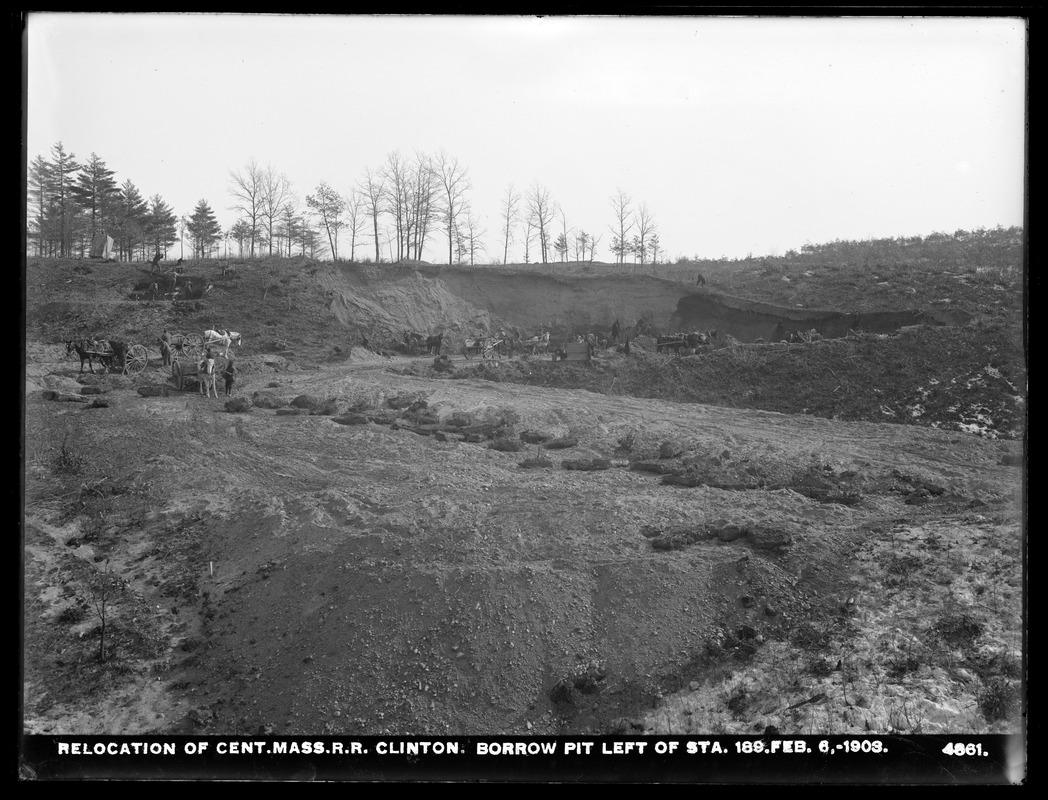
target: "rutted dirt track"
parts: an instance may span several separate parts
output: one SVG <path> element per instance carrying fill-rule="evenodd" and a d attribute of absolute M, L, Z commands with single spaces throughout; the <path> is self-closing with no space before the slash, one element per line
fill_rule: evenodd
<path fill-rule="evenodd" d="M 59 344 L 30 343 L 27 360 L 26 623 L 25 729 L 29 732 L 377 733 L 754 732 L 772 724 L 784 731 L 850 732 L 1014 731 L 1016 704 L 996 716 L 984 700 L 992 677 L 1010 674 L 1006 700 L 1021 656 L 1021 485 L 1017 443 L 943 430 L 597 394 L 584 391 L 389 371 L 433 360 L 383 359 L 357 346 L 340 360 L 298 367 L 293 360 L 253 353 L 247 341 L 237 395 L 256 399 L 244 414 L 192 392 L 143 397 L 137 389 L 166 379 L 157 363 L 139 377 L 79 377 Z M 110 666 L 97 665 L 97 575 L 106 565 L 119 584 L 110 601 Z M 76 395 L 85 385 L 99 388 L 95 407 L 47 398 Z M 959 615 L 970 624 L 969 642 L 950 639 Z M 520 444 L 531 431 L 546 435 L 546 444 Z"/>

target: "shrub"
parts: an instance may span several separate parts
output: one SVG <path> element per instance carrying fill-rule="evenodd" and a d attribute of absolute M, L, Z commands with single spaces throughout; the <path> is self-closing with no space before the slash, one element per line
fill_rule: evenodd
<path fill-rule="evenodd" d="M 976 697 L 980 709 L 986 718 L 992 722 L 1007 718 L 1011 713 L 1015 704 L 1017 693 L 1015 687 L 1004 678 L 998 676 L 990 679 Z"/>
<path fill-rule="evenodd" d="M 956 647 L 970 647 L 978 636 L 983 633 L 983 624 L 966 613 L 965 612 L 943 614 L 931 630 L 941 641 Z"/>
<path fill-rule="evenodd" d="M 631 452 L 636 443 L 636 431 L 629 431 L 618 439 L 617 443 L 619 451 L 628 453 Z"/>
<path fill-rule="evenodd" d="M 58 454 L 55 460 L 54 471 L 60 474 L 79 475 L 86 463 L 86 458 L 75 450 L 69 443 L 69 436 L 68 432 L 64 437 Z"/>

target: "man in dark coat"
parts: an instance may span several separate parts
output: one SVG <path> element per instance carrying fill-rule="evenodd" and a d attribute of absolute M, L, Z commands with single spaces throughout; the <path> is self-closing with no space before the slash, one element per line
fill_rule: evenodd
<path fill-rule="evenodd" d="M 222 376 L 225 383 L 225 396 L 232 396 L 233 386 L 235 382 L 236 369 L 233 357 L 231 355 L 226 362 L 225 366 L 222 372 Z"/>
<path fill-rule="evenodd" d="M 160 339 L 160 348 L 164 366 L 169 366 L 171 363 L 171 337 L 168 331 L 165 329 Z"/>

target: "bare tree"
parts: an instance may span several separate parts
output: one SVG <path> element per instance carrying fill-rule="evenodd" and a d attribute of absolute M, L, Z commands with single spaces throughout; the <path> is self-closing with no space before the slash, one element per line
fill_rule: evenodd
<path fill-rule="evenodd" d="M 468 242 L 466 233 L 461 225 L 455 230 L 455 263 L 461 264 L 464 263 L 469 252 Z"/>
<path fill-rule="evenodd" d="M 611 206 L 615 215 L 615 222 L 611 229 L 613 236 L 613 241 L 611 247 L 613 253 L 617 258 L 617 263 L 624 263 L 626 253 L 629 251 L 629 242 L 626 236 L 633 226 L 631 206 L 631 198 L 626 193 L 619 189 L 616 195 L 610 199 Z"/>
<path fill-rule="evenodd" d="M 529 215 L 524 218 L 524 264 L 530 264 L 530 255 L 531 247 L 534 241 L 535 233 L 535 224 L 531 216 Z"/>
<path fill-rule="evenodd" d="M 269 246 L 269 255 L 273 255 L 274 233 L 275 224 L 281 213 L 282 208 L 289 198 L 291 193 L 291 183 L 285 175 L 276 173 L 270 164 L 261 175 L 261 190 L 259 210 L 260 216 L 265 225 Z"/>
<path fill-rule="evenodd" d="M 602 240 L 603 236 L 594 234 L 591 238 L 590 241 L 589 262 L 593 262 L 597 248 Z"/>
<path fill-rule="evenodd" d="M 441 187 L 441 213 L 448 239 L 449 266 L 454 261 L 454 242 L 458 218 L 466 205 L 465 192 L 472 188 L 467 170 L 460 165 L 457 159 L 449 156 L 442 149 L 437 155 L 434 165 L 434 170 Z"/>
<path fill-rule="evenodd" d="M 471 209 L 468 205 L 464 208 L 465 216 L 464 233 L 469 256 L 469 260 L 470 266 L 474 266 L 476 262 L 476 257 L 485 250 L 484 246 L 481 241 L 481 238 L 485 232 L 481 226 L 478 219 L 474 217 Z"/>
<path fill-rule="evenodd" d="M 371 218 L 375 248 L 375 263 L 381 262 L 381 239 L 379 229 L 379 217 L 383 210 L 384 186 L 382 180 L 368 168 L 360 185 L 360 192 L 364 205 L 365 213 Z"/>
<path fill-rule="evenodd" d="M 260 222 L 262 216 L 265 175 L 253 157 L 241 171 L 230 172 L 231 194 L 236 202 L 230 209 L 240 212 L 250 228 L 250 256 L 255 257 L 255 248 Z"/>
<path fill-rule="evenodd" d="M 116 587 L 114 577 L 110 571 L 109 561 L 107 559 L 104 571 L 100 574 L 94 576 L 91 583 L 91 600 L 96 616 L 100 622 L 99 633 L 99 643 L 98 658 L 99 662 L 105 662 L 106 658 L 105 639 L 107 623 L 110 609 L 112 595 Z"/>
<path fill-rule="evenodd" d="M 520 193 L 515 191 L 512 183 L 508 188 L 503 200 L 502 207 L 502 214 L 504 249 L 503 264 L 508 263 L 508 250 L 513 236 L 512 231 L 519 218 L 519 206 L 521 197 Z"/>
<path fill-rule="evenodd" d="M 526 199 L 528 216 L 538 233 L 542 264 L 548 263 L 549 250 L 552 244 L 552 226 L 554 218 L 554 207 L 547 189 L 536 182 L 529 191 Z"/>
<path fill-rule="evenodd" d="M 355 252 L 358 238 L 362 236 L 366 223 L 365 199 L 357 189 L 353 187 L 348 194 L 346 200 L 346 225 L 350 238 L 350 261 L 355 261 Z"/>
<path fill-rule="evenodd" d="M 403 157 L 395 151 L 388 154 L 383 173 L 385 208 L 393 217 L 393 227 L 396 238 L 396 259 L 391 255 L 391 260 L 399 261 L 406 256 L 406 245 L 410 236 L 410 226 L 409 177 Z"/>
<path fill-rule="evenodd" d="M 555 248 L 560 255 L 562 261 L 567 261 L 568 253 L 570 247 L 569 240 L 569 234 L 570 230 L 567 224 L 566 215 L 562 208 L 558 203 L 557 212 L 560 219 L 562 228 L 561 232 L 554 245 Z"/>
<path fill-rule="evenodd" d="M 637 230 L 635 251 L 641 264 L 645 263 L 647 254 L 650 249 L 652 236 L 657 232 L 653 217 L 645 203 L 641 203 L 634 216 Z"/>
<path fill-rule="evenodd" d="M 409 198 L 412 218 L 411 223 L 412 234 L 409 243 L 409 254 L 416 260 L 421 260 L 430 232 L 430 227 L 437 214 L 440 190 L 432 158 L 422 153 L 417 153 L 412 178 L 409 184 Z"/>

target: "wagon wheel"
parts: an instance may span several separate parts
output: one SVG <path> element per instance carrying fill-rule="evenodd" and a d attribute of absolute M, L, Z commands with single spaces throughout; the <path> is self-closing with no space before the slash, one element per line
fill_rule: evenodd
<path fill-rule="evenodd" d="M 188 349 L 187 340 L 185 336 L 181 336 L 173 338 L 170 345 L 172 354 L 176 359 L 189 359 L 191 355 Z"/>
<path fill-rule="evenodd" d="M 203 339 L 201 335 L 197 334 L 188 334 L 183 337 L 183 347 L 186 356 L 192 358 L 200 355 L 203 348 Z"/>
<path fill-rule="evenodd" d="M 144 346 L 136 344 L 131 346 L 125 354 L 124 373 L 131 375 L 136 375 L 142 372 L 148 364 L 148 354 Z"/>

